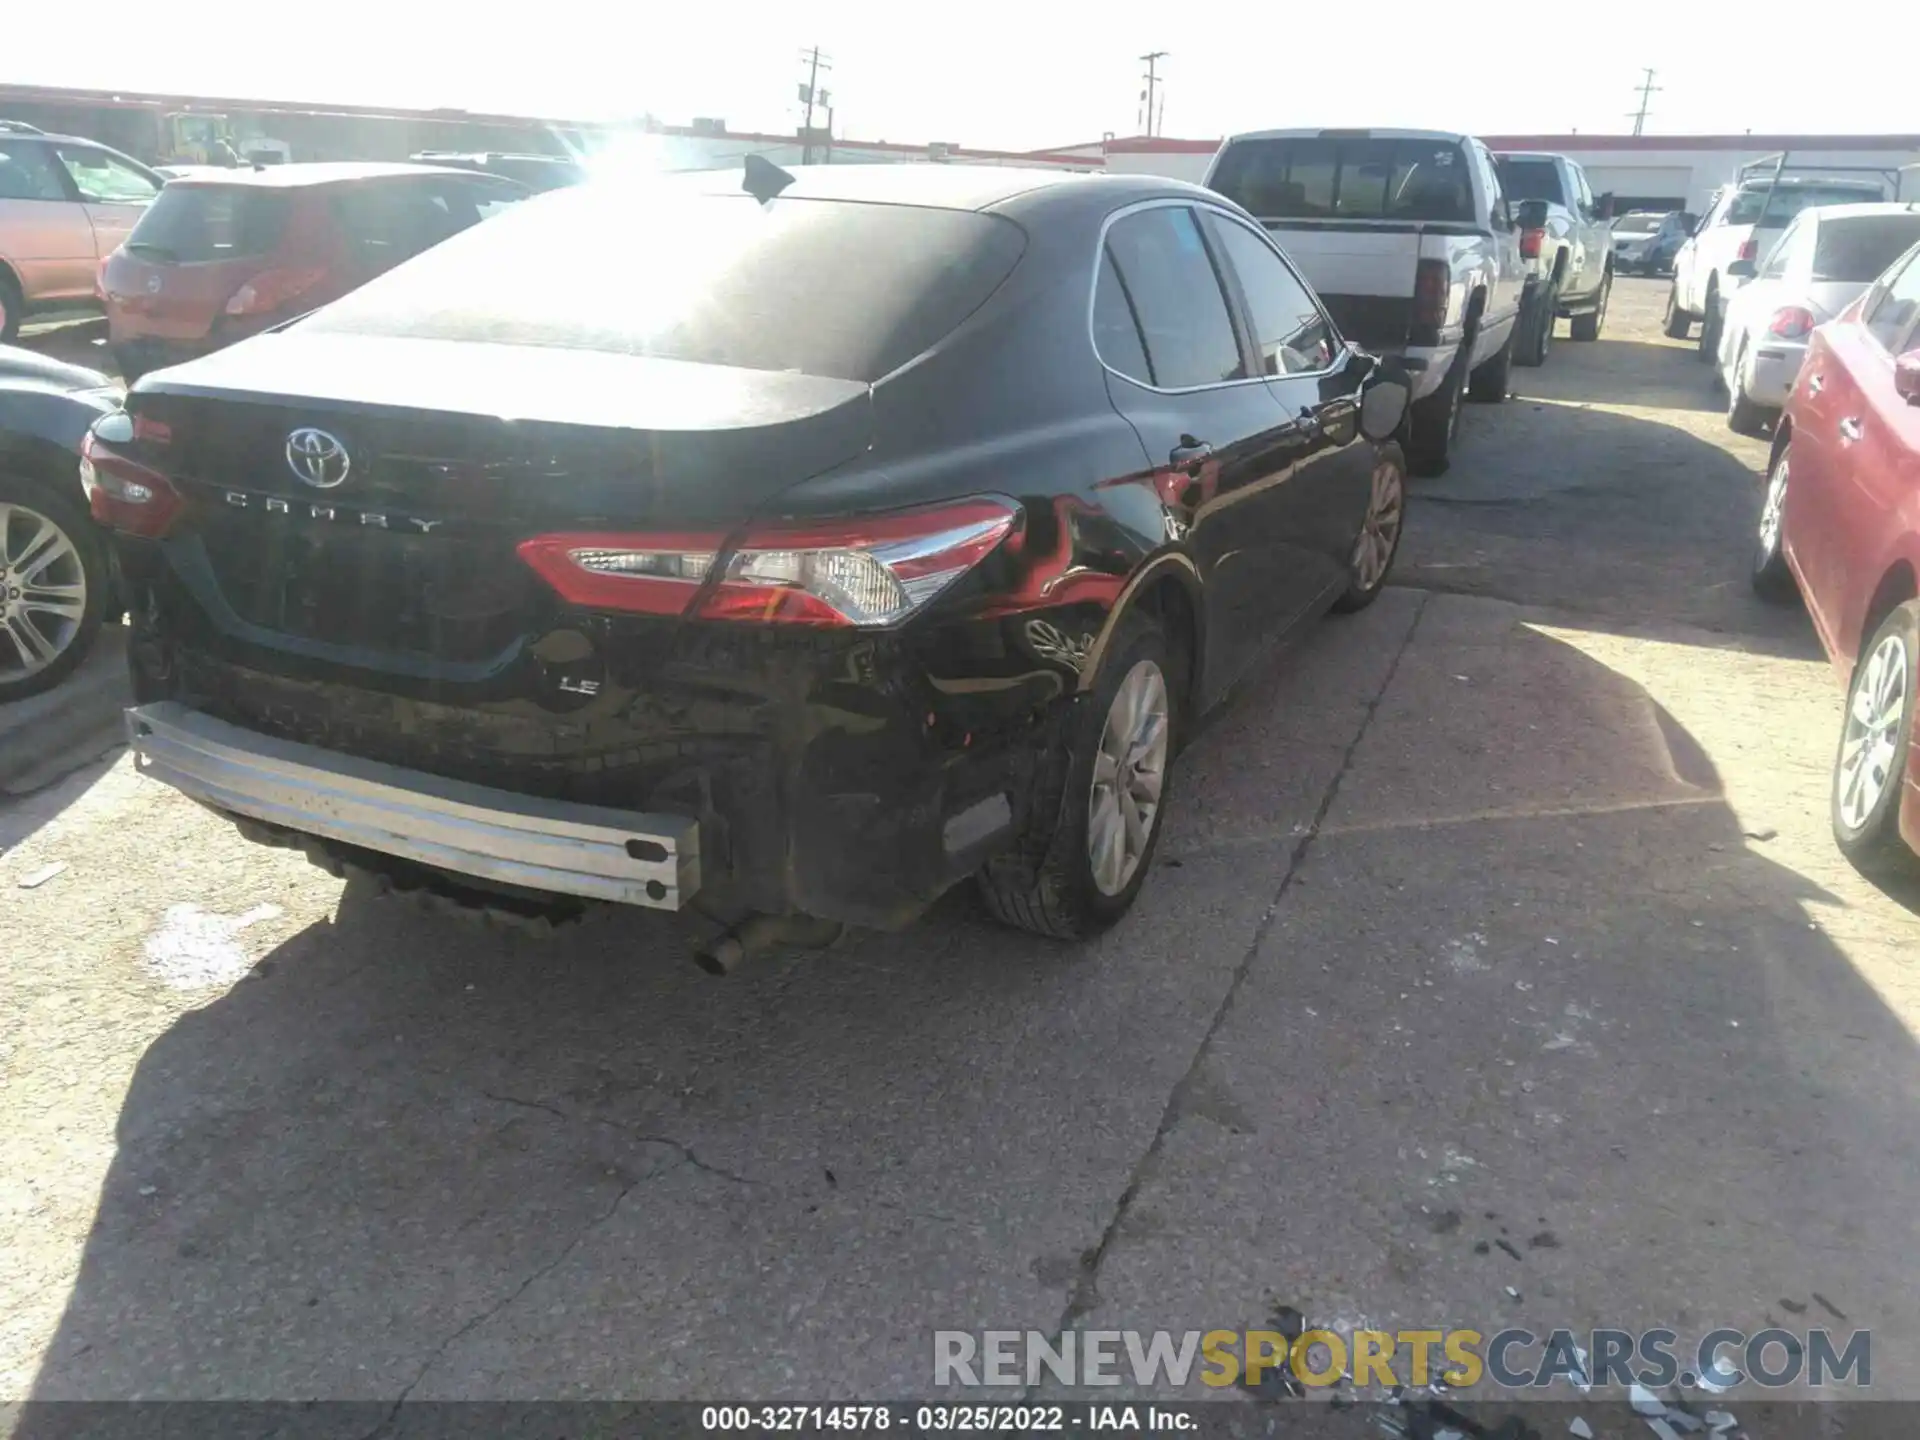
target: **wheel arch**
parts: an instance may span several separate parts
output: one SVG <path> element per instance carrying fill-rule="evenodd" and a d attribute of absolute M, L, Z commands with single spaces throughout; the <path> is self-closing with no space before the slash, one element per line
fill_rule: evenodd
<path fill-rule="evenodd" d="M 1093 687 L 1114 634 L 1126 616 L 1136 610 L 1153 616 L 1165 633 L 1171 646 L 1178 648 L 1186 661 L 1186 673 L 1182 678 L 1183 699 L 1191 716 L 1197 705 L 1204 658 L 1205 631 L 1201 581 L 1195 563 L 1181 551 L 1166 551 L 1137 569 L 1110 610 L 1081 667 L 1077 691 L 1083 694 Z"/>
<path fill-rule="evenodd" d="M 1882 576 L 1867 603 L 1858 632 L 1858 640 L 1855 650 L 1855 665 L 1859 664 L 1860 654 L 1891 612 L 1900 605 L 1920 597 L 1920 582 L 1911 563 L 1903 557 L 1893 561 Z"/>

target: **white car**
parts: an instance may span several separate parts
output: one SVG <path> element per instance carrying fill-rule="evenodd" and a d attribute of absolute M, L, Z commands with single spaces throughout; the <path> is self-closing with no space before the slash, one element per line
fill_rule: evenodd
<path fill-rule="evenodd" d="M 1763 259 L 1777 236 L 1802 209 L 1862 202 L 1883 202 L 1889 197 L 1889 187 L 1872 181 L 1787 177 L 1746 179 L 1721 191 L 1700 225 L 1675 255 L 1664 332 L 1670 338 L 1685 339 L 1695 319 L 1700 321 L 1699 358 L 1710 362 L 1717 353 L 1724 305 L 1742 282 L 1730 269 L 1740 260 L 1754 264 Z"/>
<path fill-rule="evenodd" d="M 1746 282 L 1726 305 L 1716 359 L 1729 396 L 1727 422 L 1738 433 L 1755 434 L 1786 402 L 1814 327 L 1835 317 L 1920 237 L 1920 204 L 1879 203 L 1828 206 L 1801 210 L 1756 270 L 1751 262 L 1733 262 L 1729 274 Z"/>

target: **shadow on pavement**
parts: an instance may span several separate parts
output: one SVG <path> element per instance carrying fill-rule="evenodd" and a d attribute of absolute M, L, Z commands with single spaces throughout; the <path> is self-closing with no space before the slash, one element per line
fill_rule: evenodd
<path fill-rule="evenodd" d="M 1521 399 L 1562 398 L 1590 403 L 1715 413 L 1725 410 L 1725 398 L 1714 388 L 1712 367 L 1700 360 L 1692 343 L 1620 339 L 1605 335 L 1593 342 L 1571 342 L 1561 331 L 1544 368 L 1515 370 L 1515 389 Z"/>
<path fill-rule="evenodd" d="M 1186 758 L 1179 830 L 1137 914 L 1101 943 L 1064 951 L 992 927 L 958 896 L 915 929 L 709 981 L 682 961 L 666 925 L 612 913 L 545 946 L 471 931 L 348 888 L 334 917 L 283 943 L 236 986 L 176 1021 L 138 1060 L 81 1266 L 34 1386 L 35 1398 L 903 1397 L 931 1390 L 929 1332 L 936 1327 L 1054 1327 L 1075 1300 L 1089 1325 L 1261 1325 L 1271 1303 L 1457 1325 L 1507 1318 L 1757 1328 L 1778 1297 L 1822 1294 L 1883 1337 L 1882 1393 L 1918 1393 L 1903 1341 L 1916 1333 L 1913 1037 L 1803 910 L 1820 890 L 1745 843 L 1704 751 L 1633 683 L 1493 607 L 1399 596 L 1260 685 Z M 1489 1224 L 1439 1225 L 1429 1204 L 1554 1232 L 1555 1249 L 1530 1252 L 1525 1307 L 1501 1307 L 1503 1272 L 1467 1247 Z M 1328 647 L 1378 647 L 1381 671 L 1314 712 Z M 1474 1163 L 1432 1188 L 1454 1148 Z"/>
<path fill-rule="evenodd" d="M 1571 404 L 1515 398 L 1502 405 L 1470 407 L 1463 422 L 1460 452 L 1448 474 L 1413 487 L 1407 534 L 1396 572 L 1397 583 L 1599 615 L 1604 628 L 1638 625 L 1686 627 L 1739 635 L 1742 647 L 1810 657 L 1818 653 L 1810 625 L 1799 608 L 1768 605 L 1752 595 L 1747 577 L 1761 501 L 1756 473 L 1735 455 L 1674 424 Z"/>

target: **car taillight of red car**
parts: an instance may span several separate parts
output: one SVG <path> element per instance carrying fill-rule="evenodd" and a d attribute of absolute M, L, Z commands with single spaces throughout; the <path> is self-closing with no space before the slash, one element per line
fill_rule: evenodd
<path fill-rule="evenodd" d="M 575 533 L 542 535 L 521 543 L 517 553 L 565 599 L 585 607 L 645 614 L 837 628 L 884 628 L 913 616 L 996 549 L 1019 527 L 1020 511 L 1010 500 L 981 497 L 951 504 L 837 521 L 780 523 L 750 527 L 735 539 L 711 534 Z"/>

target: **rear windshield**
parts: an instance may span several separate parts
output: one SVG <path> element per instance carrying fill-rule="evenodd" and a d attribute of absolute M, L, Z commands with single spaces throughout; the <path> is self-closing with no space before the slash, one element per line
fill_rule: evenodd
<path fill-rule="evenodd" d="M 1804 208 L 1875 201 L 1885 198 L 1878 189 L 1855 186 L 1780 186 L 1770 204 L 1767 197 L 1771 186 L 1740 190 L 1726 216 L 1726 224 L 1758 224 L 1764 207 L 1767 226 L 1783 225 Z"/>
<path fill-rule="evenodd" d="M 1814 281 L 1871 283 L 1916 241 L 1920 241 L 1920 214 L 1893 214 L 1823 219 L 1818 228 L 1813 265 Z"/>
<path fill-rule="evenodd" d="M 126 243 L 128 251 L 142 258 L 185 263 L 245 258 L 269 253 L 277 246 L 285 226 L 291 202 L 286 192 L 250 186 L 173 183 L 167 184 L 135 225 Z"/>
<path fill-rule="evenodd" d="M 1550 159 L 1496 158 L 1496 164 L 1502 189 L 1509 202 L 1516 203 L 1530 200 L 1543 201 L 1564 205 L 1568 203 L 1564 193 L 1558 166 Z"/>
<path fill-rule="evenodd" d="M 1612 228 L 1616 233 L 1633 234 L 1652 233 L 1657 231 L 1665 217 L 1656 215 L 1629 215 L 1618 220 Z"/>
<path fill-rule="evenodd" d="M 307 324 L 322 331 L 596 350 L 871 383 L 932 347 L 986 300 L 1014 268 L 1024 248 L 1024 232 L 1006 220 L 976 212 L 795 198 L 762 205 L 743 193 L 700 194 L 671 185 L 617 188 L 588 186 L 556 191 L 457 237 L 315 314 Z"/>
<path fill-rule="evenodd" d="M 1471 222 L 1474 218 L 1467 161 L 1459 144 L 1405 139 L 1308 136 L 1233 141 L 1221 157 L 1211 182 L 1212 188 L 1264 219 L 1333 217 Z"/>

